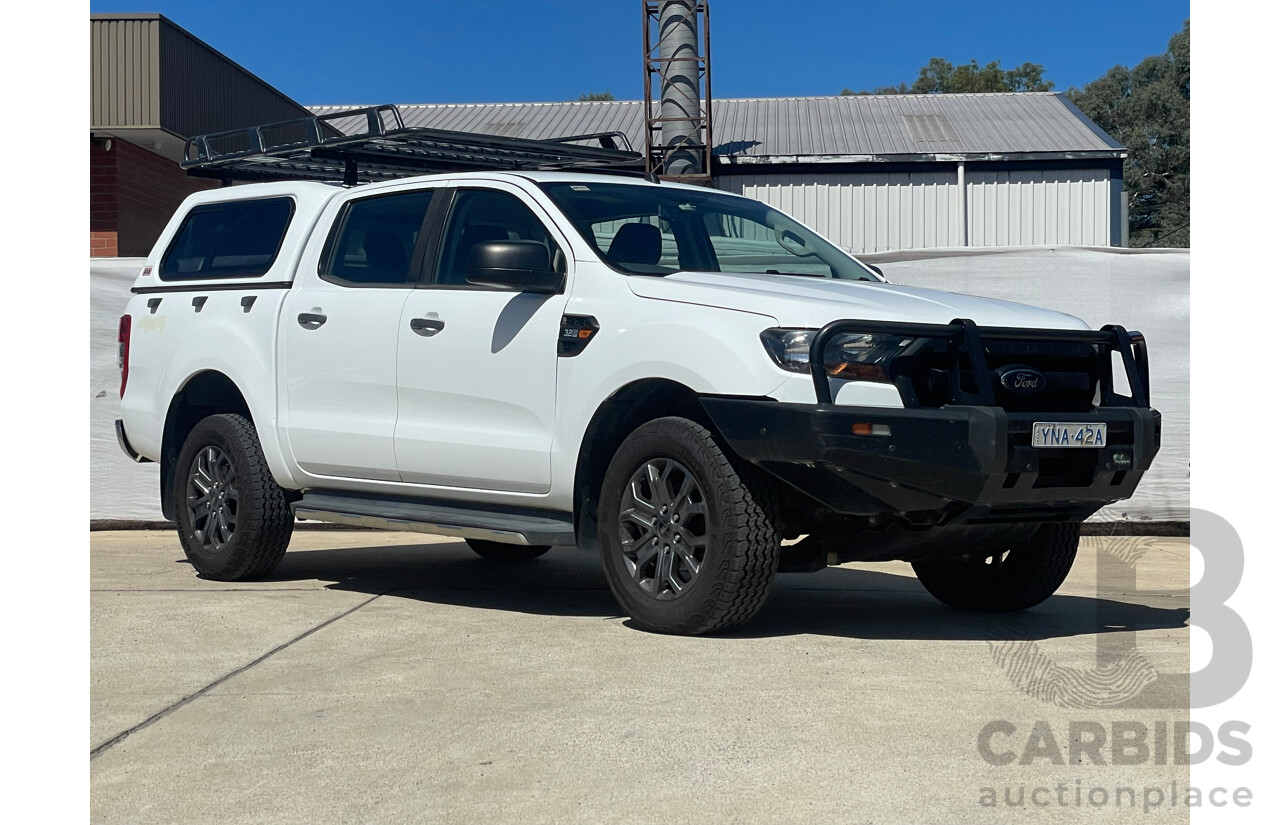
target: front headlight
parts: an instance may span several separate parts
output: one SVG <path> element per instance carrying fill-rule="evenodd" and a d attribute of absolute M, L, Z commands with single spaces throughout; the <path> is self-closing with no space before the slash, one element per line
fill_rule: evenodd
<path fill-rule="evenodd" d="M 827 376 L 847 380 L 890 382 L 888 366 L 891 360 L 915 339 L 899 335 L 878 333 L 841 333 L 834 336 L 826 346 L 823 359 Z M 803 329 L 771 328 L 760 333 L 761 341 L 774 362 L 783 369 L 799 373 L 808 373 L 810 344 L 817 330 Z"/>

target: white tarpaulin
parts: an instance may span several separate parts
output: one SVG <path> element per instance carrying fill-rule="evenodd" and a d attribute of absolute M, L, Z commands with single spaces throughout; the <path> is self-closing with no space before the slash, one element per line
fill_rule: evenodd
<path fill-rule="evenodd" d="M 117 365 L 118 323 L 130 296 L 130 289 L 141 268 L 142 259 L 90 259 L 91 318 L 90 519 L 161 519 L 159 500 L 159 472 L 157 464 L 135 464 L 126 457 L 117 445 L 113 421 L 120 417 L 119 406 L 120 374 Z"/>
<path fill-rule="evenodd" d="M 1190 503 L 1189 460 L 1189 253 L 1183 249 L 1148 252 L 1079 248 L 1024 248 L 996 250 L 931 250 L 863 256 L 882 267 L 887 277 L 895 282 L 1017 301 L 1072 313 L 1096 328 L 1112 322 L 1146 334 L 1151 355 L 1153 404 L 1163 413 L 1163 445 L 1155 465 L 1141 483 L 1134 498 L 1103 510 L 1095 520 L 1187 521 Z M 117 326 L 141 259 L 96 259 L 91 261 L 91 499 L 90 519 L 160 519 L 157 465 L 131 463 L 116 446 L 113 422 L 119 415 L 119 375 L 116 364 Z"/>

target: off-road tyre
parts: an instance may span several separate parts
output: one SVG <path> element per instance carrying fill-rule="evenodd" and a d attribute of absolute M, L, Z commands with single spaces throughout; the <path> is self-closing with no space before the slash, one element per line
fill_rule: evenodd
<path fill-rule="evenodd" d="M 777 572 L 781 541 L 777 499 L 772 483 L 759 471 L 749 466 L 734 466 L 706 427 L 682 417 L 664 417 L 645 423 L 632 432 L 618 448 L 603 478 L 598 519 L 602 564 L 612 593 L 638 628 L 662 633 L 696 635 L 722 631 L 752 619 L 765 603 Z M 691 477 L 698 491 L 686 494 L 683 506 L 667 489 L 672 516 L 678 516 L 677 506 L 687 512 L 683 527 L 666 523 L 643 542 L 634 537 L 645 529 L 623 514 L 624 499 L 634 511 L 639 500 L 631 482 L 650 467 L 666 468 L 670 484 L 683 486 L 685 474 Z M 657 549 L 660 558 L 671 558 L 666 570 L 683 585 L 677 594 L 668 577 L 659 582 L 658 559 L 635 565 L 643 556 L 638 549 L 676 547 L 675 535 L 680 535 L 687 557 L 674 550 Z M 643 482 L 638 485 L 655 502 L 662 498 Z M 645 570 L 653 570 L 648 588 L 643 583 Z M 689 561 L 702 554 L 695 573 Z"/>
<path fill-rule="evenodd" d="M 278 565 L 290 542 L 294 521 L 285 492 L 276 483 L 268 467 L 255 428 L 247 418 L 234 414 L 220 414 L 207 417 L 195 425 L 184 443 L 175 465 L 173 497 L 178 534 L 187 558 L 202 577 L 220 581 L 256 580 L 270 574 Z M 193 502 L 199 501 L 196 475 L 201 485 L 221 474 L 221 496 L 210 500 L 225 503 L 227 518 L 235 520 L 228 531 L 211 525 L 212 516 L 193 512 Z M 217 470 L 210 465 L 210 458 L 216 457 Z"/>
<path fill-rule="evenodd" d="M 1047 523 L 1038 528 L 1028 541 L 1012 547 L 994 547 L 989 551 L 948 558 L 914 562 L 913 567 L 922 585 L 941 602 L 960 609 L 990 612 L 1010 612 L 1030 608 L 1043 602 L 1059 588 L 1069 573 L 1077 552 L 1080 530 L 1079 523 Z"/>
<path fill-rule="evenodd" d="M 552 548 L 548 546 L 525 546 L 478 539 L 465 539 L 468 546 L 478 555 L 487 560 L 502 562 L 520 562 L 531 561 L 547 553 Z"/>

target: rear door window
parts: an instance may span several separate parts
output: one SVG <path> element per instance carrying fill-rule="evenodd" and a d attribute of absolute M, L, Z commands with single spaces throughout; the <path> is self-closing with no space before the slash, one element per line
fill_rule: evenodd
<path fill-rule="evenodd" d="M 276 258 L 294 212 L 294 201 L 290 198 L 271 198 L 208 204 L 195 207 L 187 215 L 160 263 L 160 278 L 167 281 L 259 277 L 270 269 Z"/>
<path fill-rule="evenodd" d="M 323 251 L 320 275 L 326 280 L 349 286 L 406 286 L 417 282 L 417 273 L 409 273 L 434 188 L 353 200 L 345 206 Z"/>

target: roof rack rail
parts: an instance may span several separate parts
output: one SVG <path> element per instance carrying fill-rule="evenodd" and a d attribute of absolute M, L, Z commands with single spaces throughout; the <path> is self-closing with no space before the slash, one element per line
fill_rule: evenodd
<path fill-rule="evenodd" d="M 440 172 L 588 168 L 598 171 L 644 171 L 642 154 L 635 152 L 622 132 L 604 132 L 545 140 L 535 140 L 417 127 L 406 127 L 397 106 L 388 104 L 326 113 L 298 119 L 192 137 L 186 141 L 181 165 L 189 175 L 231 181 L 307 180 L 338 181 L 348 185 Z"/>

